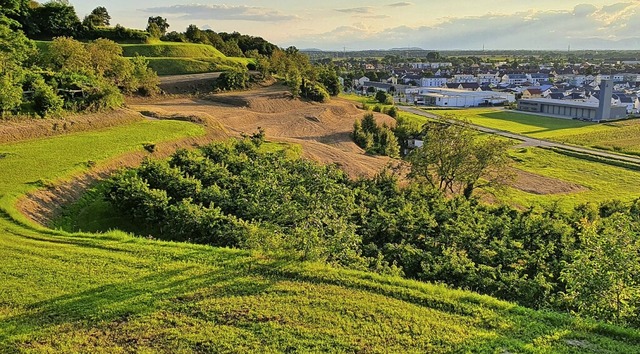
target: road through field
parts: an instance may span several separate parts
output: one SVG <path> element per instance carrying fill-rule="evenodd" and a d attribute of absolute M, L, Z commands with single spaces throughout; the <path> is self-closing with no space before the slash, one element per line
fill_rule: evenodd
<path fill-rule="evenodd" d="M 554 142 L 547 140 L 534 138 L 523 135 L 513 133 L 481 126 L 472 124 L 468 125 L 476 130 L 486 133 L 497 135 L 508 138 L 523 141 L 522 146 L 557 148 L 580 153 L 585 153 L 596 156 L 611 159 L 640 164 L 640 157 L 636 157 L 612 153 L 589 148 Z M 403 106 L 397 106 L 403 111 L 415 114 L 434 119 L 443 120 L 453 124 L 459 123 L 458 121 L 451 119 L 446 119 L 439 116 L 416 108 Z"/>

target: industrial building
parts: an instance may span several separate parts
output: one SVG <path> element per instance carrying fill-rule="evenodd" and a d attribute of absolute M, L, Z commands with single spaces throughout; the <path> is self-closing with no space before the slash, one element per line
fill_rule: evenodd
<path fill-rule="evenodd" d="M 458 89 L 434 88 L 428 87 L 418 88 L 415 94 L 415 102 L 429 106 L 448 107 L 472 107 L 500 105 L 515 102 L 515 97 L 512 93 L 488 91 L 470 91 Z M 408 95 L 411 92 L 407 91 Z"/>
<path fill-rule="evenodd" d="M 594 121 L 622 119 L 627 117 L 627 108 L 623 105 L 612 105 L 613 82 L 609 80 L 602 80 L 600 87 L 600 98 L 598 103 L 591 102 L 564 100 L 559 100 L 544 98 L 521 99 L 518 103 L 518 110 L 525 112 L 534 112 L 556 117 Z"/>

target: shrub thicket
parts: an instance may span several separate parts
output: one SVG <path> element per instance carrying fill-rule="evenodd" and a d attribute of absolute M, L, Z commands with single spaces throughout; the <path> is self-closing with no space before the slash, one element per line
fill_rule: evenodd
<path fill-rule="evenodd" d="M 343 172 L 333 166 L 320 166 L 307 161 L 286 159 L 283 154 L 263 153 L 258 149 L 262 136 L 256 135 L 251 139 L 207 146 L 196 152 L 180 150 L 167 162 L 146 161 L 140 168 L 119 174 L 113 179 L 107 198 L 122 212 L 148 225 L 159 238 L 216 245 L 259 249 L 306 259 L 314 259 L 361 269 L 366 267 L 379 272 L 401 272 L 407 277 L 434 282 L 441 282 L 514 301 L 529 307 L 568 310 L 607 321 L 637 325 L 640 312 L 640 201 L 630 204 L 615 202 L 582 205 L 567 213 L 554 208 L 538 208 L 521 211 L 505 206 L 489 206 L 461 197 L 449 198 L 425 184 L 413 184 L 401 188 L 396 178 L 385 172 L 372 179 L 349 180 Z"/>
<path fill-rule="evenodd" d="M 355 143 L 369 153 L 393 157 L 399 157 L 400 150 L 400 146 L 397 138 L 391 129 L 386 124 L 378 125 L 372 113 L 366 113 L 361 121 L 355 120 L 352 135 Z"/>

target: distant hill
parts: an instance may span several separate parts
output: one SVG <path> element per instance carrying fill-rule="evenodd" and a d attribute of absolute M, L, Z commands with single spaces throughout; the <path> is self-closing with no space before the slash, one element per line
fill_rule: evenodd
<path fill-rule="evenodd" d="M 401 48 L 392 48 L 388 50 L 393 51 L 408 51 L 406 50 L 413 51 L 422 51 L 425 49 L 418 47 L 405 47 Z"/>

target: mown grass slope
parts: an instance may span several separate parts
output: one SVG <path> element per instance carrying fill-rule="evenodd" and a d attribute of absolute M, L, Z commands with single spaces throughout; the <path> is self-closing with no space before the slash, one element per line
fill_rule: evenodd
<path fill-rule="evenodd" d="M 320 264 L 299 262 L 243 251 L 164 242 L 131 236 L 117 231 L 104 234 L 71 234 L 22 224 L 13 204 L 15 197 L 37 187 L 35 181 L 56 180 L 82 171 L 87 160 L 99 162 L 139 147 L 145 141 L 201 134 L 200 128 L 189 123 L 150 121 L 123 127 L 0 146 L 0 193 L 2 197 L 0 227 L 0 352 L 272 352 L 531 352 L 583 353 L 588 352 L 640 352 L 640 332 L 576 319 L 565 315 L 529 310 L 489 297 L 444 287 L 362 272 L 335 269 Z"/>
<path fill-rule="evenodd" d="M 530 193 L 512 188 L 497 191 L 496 196 L 500 201 L 521 206 L 526 206 L 542 204 L 546 205 L 557 204 L 563 207 L 571 208 L 577 205 L 589 202 L 597 203 L 616 199 L 624 201 L 630 201 L 640 198 L 640 173 L 636 170 L 564 155 L 550 150 L 531 148 L 515 148 L 508 153 L 514 161 L 513 166 L 519 169 L 540 175 L 583 186 L 584 191 L 545 195 Z"/>
<path fill-rule="evenodd" d="M 640 120 L 636 119 L 598 124 L 568 119 L 555 118 L 493 109 L 466 109 L 445 112 L 453 117 L 467 120 L 474 124 L 534 137 L 572 144 L 636 155 L 640 155 Z M 443 115 L 442 111 L 432 110 L 431 113 Z"/>
<path fill-rule="evenodd" d="M 123 49 L 123 56 L 128 57 L 132 57 L 139 55 L 146 57 L 149 61 L 149 66 L 160 75 L 174 75 L 193 74 L 228 70 L 233 67 L 246 67 L 253 59 L 237 57 L 228 57 L 211 45 L 188 43 L 164 42 L 154 42 L 147 44 L 119 44 Z M 41 52 L 46 52 L 51 42 L 47 41 L 35 41 L 36 45 Z"/>
<path fill-rule="evenodd" d="M 226 56 L 214 47 L 210 45 L 190 43 L 164 42 L 154 42 L 156 43 L 144 44 L 121 44 L 123 51 L 123 55 L 127 57 L 132 57 L 136 55 L 139 55 L 147 57 L 170 57 L 193 58 L 224 58 Z"/>
<path fill-rule="evenodd" d="M 245 58 L 228 57 L 212 46 L 203 44 L 185 43 L 161 42 L 146 44 L 121 44 L 124 57 L 132 57 L 136 55 L 140 55 L 149 59 L 149 66 L 160 75 L 171 75 L 192 74 L 228 70 L 233 67 L 246 67 L 252 60 Z"/>

